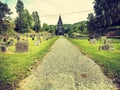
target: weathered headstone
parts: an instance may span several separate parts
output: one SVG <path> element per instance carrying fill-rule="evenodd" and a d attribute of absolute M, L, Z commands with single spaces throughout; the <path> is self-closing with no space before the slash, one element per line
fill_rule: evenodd
<path fill-rule="evenodd" d="M 41 41 L 42 40 L 38 39 L 35 41 L 35 46 L 39 46 L 39 45 Z"/>
<path fill-rule="evenodd" d="M 14 42 L 13 38 L 12 40 L 11 38 L 10 41 L 6 42 L 5 45 L 8 46 L 12 46 Z"/>
<path fill-rule="evenodd" d="M 36 39 L 40 41 L 41 44 L 42 41 L 40 37 L 39 37 Z"/>
<path fill-rule="evenodd" d="M 11 46 L 11 42 L 9 41 L 6 43 L 4 44 L 7 46 Z"/>
<path fill-rule="evenodd" d="M 96 44 L 96 39 L 91 39 L 89 40 L 90 44 Z"/>
<path fill-rule="evenodd" d="M 29 36 L 27 33 L 26 35 L 27 39 Z"/>
<path fill-rule="evenodd" d="M 26 41 L 21 41 L 17 42 L 15 46 L 16 46 L 16 52 L 28 52 L 28 42 Z"/>
<path fill-rule="evenodd" d="M 101 36 L 100 40 L 104 42 L 107 38 L 106 36 Z"/>
<path fill-rule="evenodd" d="M 6 46 L 2 45 L 0 47 L 1 48 L 1 52 L 6 52 L 8 50 Z"/>
<path fill-rule="evenodd" d="M 32 35 L 30 35 L 30 38 L 32 38 Z"/>
<path fill-rule="evenodd" d="M 109 49 L 110 50 L 115 50 L 115 47 L 114 46 L 110 46 Z"/>
<path fill-rule="evenodd" d="M 114 42 L 110 39 L 106 39 L 105 41 L 104 39 L 104 44 L 107 45 L 112 44 Z"/>
<path fill-rule="evenodd" d="M 0 41 L 2 41 L 2 36 L 0 36 Z"/>
<path fill-rule="evenodd" d="M 3 42 L 7 42 L 8 38 L 6 37 L 4 37 L 3 40 Z"/>
<path fill-rule="evenodd" d="M 18 42 L 20 39 L 20 37 L 18 36 L 16 38 Z"/>
<path fill-rule="evenodd" d="M 40 38 L 41 35 L 39 34 L 34 35 L 38 38 Z"/>
<path fill-rule="evenodd" d="M 104 46 L 99 46 L 99 50 L 115 50 L 115 47 L 108 45 L 102 45 Z"/>
<path fill-rule="evenodd" d="M 47 36 L 46 39 L 47 40 L 49 40 Z"/>
<path fill-rule="evenodd" d="M 32 41 L 33 40 L 36 38 L 32 37 Z"/>

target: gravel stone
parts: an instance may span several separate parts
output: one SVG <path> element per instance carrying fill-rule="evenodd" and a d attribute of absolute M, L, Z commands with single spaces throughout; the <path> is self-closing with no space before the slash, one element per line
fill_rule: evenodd
<path fill-rule="evenodd" d="M 112 80 L 108 79 L 103 73 L 98 65 L 92 60 L 81 53 L 78 48 L 69 42 L 68 40 L 61 36 L 55 43 L 51 48 L 50 52 L 49 52 L 39 64 L 37 68 L 38 69 L 33 70 L 31 75 L 29 75 L 26 79 L 22 80 L 19 84 L 19 88 L 16 90 L 117 90 L 115 85 L 112 82 Z"/>

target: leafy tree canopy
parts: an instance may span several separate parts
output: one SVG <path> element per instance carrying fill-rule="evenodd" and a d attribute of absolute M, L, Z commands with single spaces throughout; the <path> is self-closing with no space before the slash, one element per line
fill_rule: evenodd
<path fill-rule="evenodd" d="M 6 16 L 6 15 L 10 15 L 11 14 L 10 9 L 6 3 L 2 3 L 0 0 L 0 22 L 4 20 Z"/>

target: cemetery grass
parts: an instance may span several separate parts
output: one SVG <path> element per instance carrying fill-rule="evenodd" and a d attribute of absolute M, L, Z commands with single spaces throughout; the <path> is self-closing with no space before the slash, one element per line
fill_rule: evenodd
<path fill-rule="evenodd" d="M 112 51 L 102 51 L 104 50 L 99 51 L 99 45 L 102 45 L 102 43 L 103 42 L 99 41 L 95 44 L 90 44 L 88 40 L 86 39 L 80 40 L 76 39 L 68 38 L 68 40 L 77 46 L 78 46 L 78 47 L 83 54 L 91 58 L 99 65 L 100 65 L 105 75 L 112 79 L 114 83 L 120 85 L 120 40 L 118 39 L 113 39 L 113 44 L 112 44 L 116 49 Z"/>
<path fill-rule="evenodd" d="M 38 63 L 49 50 L 50 46 L 59 38 L 57 37 L 53 38 L 55 39 L 51 39 L 47 41 L 42 41 L 44 42 L 40 43 L 40 46 L 34 46 L 34 42 L 30 39 L 28 40 L 29 42 L 29 52 L 25 53 L 17 53 L 15 52 L 15 48 L 14 46 L 10 46 L 9 49 L 9 51 L 5 53 L 1 53 L 0 51 L 0 90 L 12 90 L 15 86 L 16 88 L 17 83 L 22 79 L 29 75 L 31 70 L 36 67 L 34 66 L 37 65 L 37 61 Z"/>

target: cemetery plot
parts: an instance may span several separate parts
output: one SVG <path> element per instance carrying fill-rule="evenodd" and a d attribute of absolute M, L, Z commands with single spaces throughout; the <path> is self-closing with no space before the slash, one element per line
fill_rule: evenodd
<path fill-rule="evenodd" d="M 113 40 L 106 37 L 107 36 L 102 36 L 98 38 L 97 36 L 90 36 L 88 40 L 90 44 L 99 44 L 98 49 L 99 47 L 99 51 L 102 50 L 115 50 L 115 47 L 111 44 L 113 44 Z M 97 37 L 97 38 L 96 39 L 96 37 Z"/>
<path fill-rule="evenodd" d="M 105 38 L 103 39 L 102 39 L 95 44 L 91 45 L 87 39 L 86 40 L 84 39 L 85 40 L 69 39 L 69 40 L 77 46 L 79 47 L 82 52 L 86 55 L 90 57 L 97 63 L 101 66 L 102 69 L 105 74 L 106 75 L 114 80 L 113 81 L 113 82 L 118 84 L 119 86 L 120 80 L 120 71 L 119 73 L 120 69 L 120 43 L 119 45 L 120 41 L 119 39 L 110 39 L 109 45 L 108 43 L 103 43 L 106 38 Z M 100 52 L 99 49 L 102 49 Z M 107 40 L 109 41 L 108 37 Z"/>
<path fill-rule="evenodd" d="M 12 35 L 8 36 L 4 35 L 5 36 L 2 35 L 0 36 L 0 52 L 15 52 L 20 53 L 23 52 L 21 53 L 26 52 L 32 51 L 31 50 L 32 47 L 30 46 L 40 46 L 40 45 L 42 42 L 43 40 L 43 42 L 47 40 L 53 39 L 53 37 L 50 33 L 44 32 L 46 33 L 35 33 L 31 34 L 33 33 L 21 34 Z M 5 48 L 5 50 L 3 50 L 3 47 L 4 45 Z M 1 48 L 1 45 L 3 45 L 3 46 Z M 1 49 L 2 48 L 2 50 Z"/>
<path fill-rule="evenodd" d="M 40 63 L 38 63 L 38 67 L 36 67 L 36 69 L 31 72 L 31 75 L 20 82 L 18 90 L 24 89 L 23 90 L 27 89 L 36 90 L 102 90 L 106 89 L 111 90 L 115 89 L 116 90 L 112 82 L 109 80 L 107 78 L 103 73 L 98 65 L 94 63 L 91 59 L 85 56 L 73 45 L 63 37 L 60 37 L 55 43 L 52 47 L 50 52 L 44 57 L 42 62 Z"/>
<path fill-rule="evenodd" d="M 8 84 L 10 86 L 8 87 L 13 87 L 14 84 L 15 86 L 18 82 L 20 80 L 27 76 L 29 73 L 30 68 L 37 62 L 41 60 L 42 58 L 46 53 L 50 47 L 57 39 L 57 37 L 54 38 L 47 41 L 43 41 L 43 37 L 42 39 L 41 37 L 42 41 L 40 44 L 40 46 L 36 47 L 35 48 L 34 42 L 31 38 L 30 36 L 29 38 L 29 33 L 27 38 L 26 35 L 20 35 L 20 39 L 21 38 L 18 42 L 17 38 L 13 38 L 17 36 L 13 36 L 8 39 L 8 41 L 13 41 L 13 45 L 11 46 L 4 46 L 6 42 L 0 42 L 0 71 L 3 71 L 1 72 L 0 73 L 0 82 L 2 86 L 0 86 L 0 90 L 8 90 L 5 88 Z M 34 39 L 37 40 L 37 38 Z M 1 50 L 2 47 L 2 52 Z M 16 48 L 15 46 L 16 44 Z M 4 52 L 6 53 L 3 53 Z M 25 52 L 27 53 L 24 53 Z"/>
<path fill-rule="evenodd" d="M 103 44 L 104 45 L 100 45 L 99 48 L 99 50 L 115 50 L 115 47 L 111 44 L 113 44 L 113 40 L 111 39 L 106 38 L 108 37 L 102 37 L 104 38 L 100 39 Z"/>

